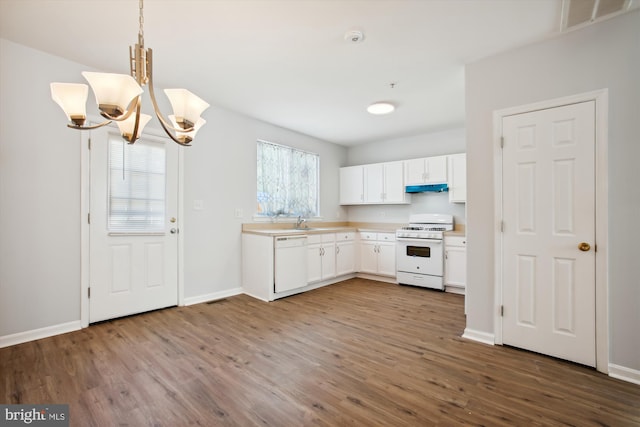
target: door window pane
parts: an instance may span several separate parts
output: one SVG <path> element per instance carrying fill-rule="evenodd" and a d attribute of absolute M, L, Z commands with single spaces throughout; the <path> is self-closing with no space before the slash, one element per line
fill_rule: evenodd
<path fill-rule="evenodd" d="M 139 140 L 133 145 L 124 144 L 120 137 L 112 136 L 109 141 L 109 192 L 108 231 L 113 232 L 136 233 L 163 232 L 165 221 L 166 175 L 166 153 L 164 144 L 150 141 Z"/>

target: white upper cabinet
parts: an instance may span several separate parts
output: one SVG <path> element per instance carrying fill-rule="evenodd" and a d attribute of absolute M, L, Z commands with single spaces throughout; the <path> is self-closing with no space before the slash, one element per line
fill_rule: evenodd
<path fill-rule="evenodd" d="M 364 165 L 364 201 L 368 203 L 384 203 L 384 168 L 382 163 L 376 164 Z"/>
<path fill-rule="evenodd" d="M 449 197 L 449 201 L 453 203 L 466 203 L 466 156 L 465 152 L 460 154 L 450 155 L 448 161 L 448 177 Z"/>
<path fill-rule="evenodd" d="M 408 203 L 410 200 L 410 195 L 405 192 L 404 175 L 404 165 L 402 161 L 384 163 L 384 203 Z"/>
<path fill-rule="evenodd" d="M 361 204 L 364 202 L 364 181 L 363 166 L 353 166 L 347 167 L 340 168 L 340 205 Z"/>
<path fill-rule="evenodd" d="M 437 156 L 435 157 L 422 158 L 407 160 L 404 162 L 405 176 L 405 185 L 408 186 L 415 185 L 436 184 L 447 183 L 447 156 Z"/>
<path fill-rule="evenodd" d="M 340 169 L 340 204 L 404 204 L 410 202 L 410 195 L 405 193 L 404 178 L 404 165 L 402 161 L 346 167 Z"/>

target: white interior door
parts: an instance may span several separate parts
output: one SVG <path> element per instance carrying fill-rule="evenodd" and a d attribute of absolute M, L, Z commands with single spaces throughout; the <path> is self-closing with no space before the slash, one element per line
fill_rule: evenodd
<path fill-rule="evenodd" d="M 503 343 L 591 366 L 596 365 L 595 322 L 595 102 L 591 101 L 511 116 L 503 118 L 503 217 L 504 221 L 503 242 Z"/>
<path fill-rule="evenodd" d="M 178 146 L 163 138 L 144 136 L 133 145 L 124 144 L 117 130 L 106 127 L 91 132 L 90 179 L 89 285 L 90 289 L 89 310 L 89 321 L 94 322 L 176 305 L 178 301 L 178 164 Z"/>

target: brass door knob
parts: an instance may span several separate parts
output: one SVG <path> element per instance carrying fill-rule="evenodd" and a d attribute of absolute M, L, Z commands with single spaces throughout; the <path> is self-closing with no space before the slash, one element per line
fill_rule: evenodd
<path fill-rule="evenodd" d="M 583 242 L 579 244 L 578 247 L 581 251 L 589 251 L 591 247 L 590 244 L 586 243 L 587 242 Z"/>

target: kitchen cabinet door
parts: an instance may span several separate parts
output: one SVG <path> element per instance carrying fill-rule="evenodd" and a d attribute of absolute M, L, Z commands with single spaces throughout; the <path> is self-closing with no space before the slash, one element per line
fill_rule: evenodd
<path fill-rule="evenodd" d="M 448 156 L 438 156 L 436 157 L 430 157 L 426 159 L 425 176 L 424 184 L 435 184 L 446 183 L 448 178 L 447 173 L 447 162 Z"/>
<path fill-rule="evenodd" d="M 323 243 L 322 250 L 321 265 L 321 269 L 322 275 L 321 279 L 324 280 L 335 277 L 336 275 L 336 243 Z"/>
<path fill-rule="evenodd" d="M 446 261 L 445 262 L 445 284 L 448 286 L 454 286 L 462 288 L 465 288 L 466 284 L 466 249 L 462 247 L 451 247 L 451 246 L 446 249 L 445 254 Z"/>
<path fill-rule="evenodd" d="M 308 245 L 307 250 L 307 283 L 310 283 L 320 281 L 322 278 L 322 260 L 321 255 L 322 249 L 320 244 L 314 244 L 312 245 Z"/>
<path fill-rule="evenodd" d="M 388 276 L 396 276 L 396 246 L 395 242 L 384 242 L 380 241 L 378 244 L 378 257 L 377 274 Z"/>
<path fill-rule="evenodd" d="M 405 185 L 419 185 L 423 184 L 425 180 L 426 162 L 426 158 L 421 158 L 417 159 L 406 160 L 404 163 Z"/>
<path fill-rule="evenodd" d="M 338 276 L 348 274 L 355 272 L 355 242 L 351 241 L 347 241 L 345 242 L 340 242 L 336 244 L 336 275 Z"/>
<path fill-rule="evenodd" d="M 448 175 L 449 201 L 452 203 L 466 203 L 466 156 L 465 152 L 460 154 L 450 155 L 448 159 Z"/>
<path fill-rule="evenodd" d="M 378 259 L 377 246 L 378 246 L 377 241 L 361 241 L 360 260 L 360 272 L 366 273 L 377 274 L 377 257 Z"/>
<path fill-rule="evenodd" d="M 405 192 L 404 177 L 404 162 L 400 161 L 395 162 L 384 163 L 384 203 L 408 203 L 410 200 L 410 195 Z"/>
<path fill-rule="evenodd" d="M 350 167 L 346 167 L 340 168 L 340 205 L 361 204 L 364 202 L 364 181 L 363 166 L 352 166 Z"/>
<path fill-rule="evenodd" d="M 462 236 L 445 236 L 445 265 L 444 280 L 447 290 L 463 294 L 466 286 L 466 238 Z"/>
<path fill-rule="evenodd" d="M 364 201 L 367 203 L 384 203 L 384 164 L 370 164 L 363 167 L 364 173 Z"/>

